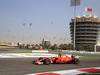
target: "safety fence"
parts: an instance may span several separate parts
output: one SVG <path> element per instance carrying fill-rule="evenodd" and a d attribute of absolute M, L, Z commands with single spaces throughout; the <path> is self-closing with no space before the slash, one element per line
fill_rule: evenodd
<path fill-rule="evenodd" d="M 62 52 L 66 52 L 73 53 L 78 53 L 89 54 L 100 54 L 100 52 L 92 52 L 86 51 L 82 51 L 70 50 L 62 50 Z"/>

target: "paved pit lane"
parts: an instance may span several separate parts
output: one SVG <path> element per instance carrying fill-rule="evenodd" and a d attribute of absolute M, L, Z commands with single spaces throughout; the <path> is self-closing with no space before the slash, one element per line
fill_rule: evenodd
<path fill-rule="evenodd" d="M 43 65 L 38 65 L 32 64 L 32 61 L 37 59 L 39 58 L 0 58 L 0 75 L 24 75 L 34 73 L 35 73 L 45 72 L 52 71 L 67 70 L 80 68 L 95 67 L 100 67 L 100 57 L 81 57 L 80 59 L 80 63 L 78 64 L 57 64 Z"/>

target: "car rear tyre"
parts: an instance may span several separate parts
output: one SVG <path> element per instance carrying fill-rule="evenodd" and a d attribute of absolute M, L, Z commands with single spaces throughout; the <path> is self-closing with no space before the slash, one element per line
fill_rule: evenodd
<path fill-rule="evenodd" d="M 74 64 L 79 64 L 80 60 L 79 62 L 79 59 L 74 59 Z"/>
<path fill-rule="evenodd" d="M 50 59 L 45 59 L 44 62 L 44 64 L 49 65 L 50 63 Z"/>

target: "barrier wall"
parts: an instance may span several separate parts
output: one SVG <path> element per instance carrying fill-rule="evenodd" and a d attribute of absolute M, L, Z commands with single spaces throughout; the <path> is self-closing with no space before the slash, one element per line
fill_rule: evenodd
<path fill-rule="evenodd" d="M 94 52 L 82 51 L 70 50 L 62 50 L 62 52 L 66 52 L 73 53 L 79 53 L 90 54 L 100 54 L 100 52 Z"/>

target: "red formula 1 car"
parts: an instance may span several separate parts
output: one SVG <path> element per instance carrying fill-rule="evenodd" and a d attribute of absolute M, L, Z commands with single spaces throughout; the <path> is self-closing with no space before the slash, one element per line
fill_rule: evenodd
<path fill-rule="evenodd" d="M 76 57 L 72 55 L 71 57 L 68 56 L 64 54 L 63 55 L 59 54 L 58 57 L 43 57 L 45 58 L 40 57 L 37 61 L 33 61 L 33 64 L 44 64 L 48 65 L 52 63 L 64 63 L 73 62 L 74 64 L 78 64 L 80 62 L 78 58 L 74 58 Z"/>

